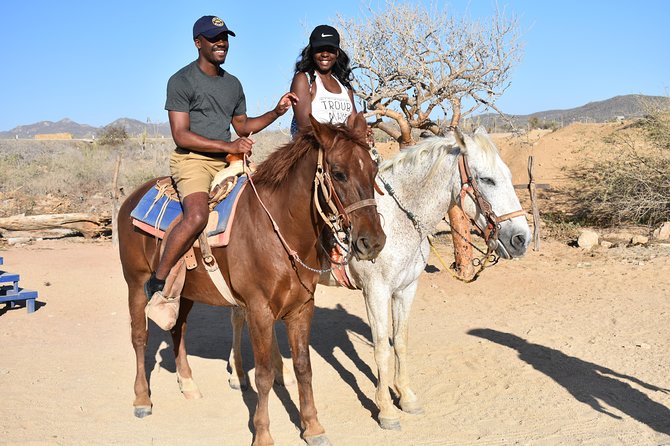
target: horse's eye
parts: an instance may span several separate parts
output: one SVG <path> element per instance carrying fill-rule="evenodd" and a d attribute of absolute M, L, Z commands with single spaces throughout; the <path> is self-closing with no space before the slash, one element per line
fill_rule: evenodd
<path fill-rule="evenodd" d="M 340 171 L 333 171 L 332 173 L 332 177 L 337 181 L 342 182 L 346 182 L 347 180 L 347 175 L 344 173 Z"/>
<path fill-rule="evenodd" d="M 482 177 L 480 178 L 479 179 L 480 183 L 484 184 L 488 186 L 495 186 L 496 184 L 495 180 L 489 177 Z"/>

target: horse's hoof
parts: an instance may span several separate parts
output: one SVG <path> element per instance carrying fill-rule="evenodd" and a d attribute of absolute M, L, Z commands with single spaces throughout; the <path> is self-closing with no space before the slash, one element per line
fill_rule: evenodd
<path fill-rule="evenodd" d="M 418 401 L 408 402 L 404 402 L 400 401 L 400 407 L 402 411 L 409 414 L 418 415 L 424 414 L 424 410 L 421 406 L 421 405 Z"/>
<path fill-rule="evenodd" d="M 135 417 L 139 418 L 143 418 L 152 414 L 152 406 L 135 406 L 134 409 L 134 413 Z"/>
<path fill-rule="evenodd" d="M 382 429 L 389 430 L 393 430 L 400 431 L 401 427 L 400 420 L 396 418 L 391 419 L 387 418 L 379 418 L 379 424 Z"/>
<path fill-rule="evenodd" d="M 324 434 L 320 434 L 322 435 L 318 435 L 304 438 L 305 442 L 310 446 L 332 446 L 332 444 L 329 440 L 327 436 Z"/>
<path fill-rule="evenodd" d="M 182 378 L 177 372 L 177 379 L 180 390 L 186 399 L 199 399 L 203 397 L 195 381 L 191 378 Z"/>

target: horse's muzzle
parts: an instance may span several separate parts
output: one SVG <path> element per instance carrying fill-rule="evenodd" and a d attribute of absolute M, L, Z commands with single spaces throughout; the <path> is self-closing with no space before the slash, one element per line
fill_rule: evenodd
<path fill-rule="evenodd" d="M 360 236 L 354 239 L 352 246 L 355 257 L 359 260 L 372 260 L 377 257 L 385 246 L 386 236 L 382 231 L 380 235 L 374 235 Z"/>
<path fill-rule="evenodd" d="M 507 259 L 511 259 L 516 257 L 520 257 L 524 255 L 531 241 L 531 236 L 529 231 L 519 230 L 511 233 L 512 234 L 501 232 L 498 238 L 498 244 L 496 252 L 501 258 Z"/>

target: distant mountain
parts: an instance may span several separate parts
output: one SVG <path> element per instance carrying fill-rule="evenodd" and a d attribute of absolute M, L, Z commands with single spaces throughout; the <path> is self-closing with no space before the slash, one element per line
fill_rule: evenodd
<path fill-rule="evenodd" d="M 79 124 L 67 118 L 56 122 L 48 121 L 43 121 L 32 124 L 19 126 L 7 132 L 0 132 L 0 138 L 6 139 L 11 138 L 28 138 L 32 139 L 37 134 L 62 133 L 70 133 L 76 138 L 90 138 L 99 130 L 91 125 Z"/>
<path fill-rule="evenodd" d="M 501 129 L 508 126 L 507 121 L 511 121 L 517 129 L 525 127 L 530 119 L 535 118 L 542 124 L 549 124 L 554 123 L 558 126 L 564 126 L 574 122 L 604 122 L 613 121 L 621 117 L 625 119 L 642 116 L 652 108 L 670 109 L 670 98 L 662 96 L 630 95 L 624 95 L 601 101 L 592 102 L 576 108 L 563 110 L 552 110 L 537 112 L 527 115 L 507 115 L 503 117 L 495 113 L 484 114 L 466 118 L 468 122 L 479 123 L 489 128 Z M 105 127 L 95 127 L 83 124 L 79 124 L 66 118 L 56 122 L 46 121 L 16 127 L 8 131 L 0 132 L 0 139 L 11 139 L 18 138 L 33 139 L 37 134 L 60 133 L 69 133 L 76 139 L 91 139 Z M 120 118 L 107 125 L 124 127 L 129 135 L 136 137 L 145 133 L 149 137 L 172 137 L 168 123 L 159 123 L 145 122 L 128 118 Z"/>
<path fill-rule="evenodd" d="M 127 118 L 120 118 L 107 125 L 110 126 L 124 127 L 130 136 L 140 136 L 146 131 L 147 137 L 171 137 L 171 131 L 168 123 L 158 123 L 148 122 L 146 123 L 138 120 Z"/>
<path fill-rule="evenodd" d="M 648 113 L 654 108 L 665 109 L 670 109 L 670 98 L 662 96 L 632 95 L 623 95 L 601 101 L 591 102 L 579 107 L 565 110 L 552 110 L 537 112 L 527 115 L 507 115 L 503 117 L 496 113 L 490 113 L 467 118 L 476 121 L 489 128 L 505 126 L 505 121 L 509 119 L 518 128 L 525 127 L 531 118 L 536 118 L 539 123 L 554 123 L 558 126 L 564 126 L 574 122 L 610 122 L 621 118 L 626 119 L 640 117 Z"/>
<path fill-rule="evenodd" d="M 0 132 L 0 139 L 31 139 L 40 134 L 67 133 L 71 134 L 74 139 L 92 139 L 107 126 L 117 126 L 125 128 L 129 135 L 134 137 L 142 135 L 146 131 L 147 137 L 171 137 L 170 129 L 168 123 L 154 123 L 150 122 L 146 123 L 138 120 L 127 118 L 121 118 L 114 121 L 103 127 L 96 127 L 84 124 L 77 123 L 67 118 L 56 122 L 48 121 L 43 121 L 32 124 L 19 126 L 8 131 Z"/>

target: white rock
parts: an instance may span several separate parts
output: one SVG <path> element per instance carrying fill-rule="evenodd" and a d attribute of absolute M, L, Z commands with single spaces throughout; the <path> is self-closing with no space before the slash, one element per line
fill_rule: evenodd
<path fill-rule="evenodd" d="M 646 245 L 649 241 L 648 237 L 641 235 L 636 235 L 632 237 L 631 242 L 632 245 Z"/>
<path fill-rule="evenodd" d="M 664 223 L 658 228 L 653 232 L 654 239 L 655 238 L 659 240 L 670 240 L 670 221 Z"/>
<path fill-rule="evenodd" d="M 581 232 L 577 241 L 578 245 L 579 246 L 585 249 L 590 249 L 594 246 L 598 244 L 599 237 L 596 232 L 588 229 L 581 230 Z"/>

